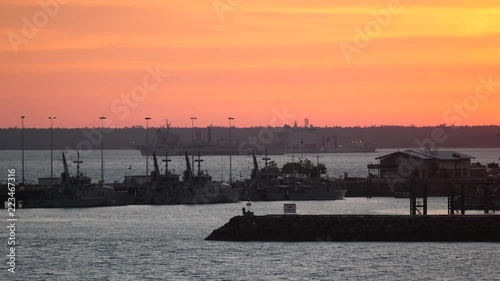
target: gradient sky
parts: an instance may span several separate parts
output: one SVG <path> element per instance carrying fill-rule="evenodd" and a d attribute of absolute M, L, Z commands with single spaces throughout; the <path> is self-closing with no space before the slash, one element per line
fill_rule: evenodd
<path fill-rule="evenodd" d="M 190 117 L 195 114 L 197 126 L 217 125 L 226 126 L 228 116 L 236 117 L 235 126 L 280 124 L 274 112 L 284 110 L 300 123 L 307 117 L 312 124 L 322 126 L 414 125 L 421 126 L 455 122 L 468 125 L 499 124 L 500 84 L 496 86 L 490 96 L 470 106 L 463 116 L 448 112 L 448 119 L 442 116 L 465 100 L 472 102 L 481 76 L 500 82 L 500 0 L 439 0 L 399 1 L 402 9 L 392 15 L 388 23 L 369 36 L 369 44 L 360 48 L 347 60 L 340 46 L 343 42 L 355 47 L 356 29 L 363 30 L 374 21 L 373 13 L 380 13 L 391 5 L 389 0 L 320 0 L 242 0 L 241 4 L 223 13 L 223 19 L 216 11 L 213 0 L 144 0 L 70 0 L 68 4 L 60 5 L 59 10 L 34 36 L 23 41 L 15 52 L 10 41 L 15 36 L 22 37 L 23 17 L 33 23 L 33 16 L 43 11 L 36 0 L 3 0 L 0 4 L 0 69 L 1 97 L 0 128 L 20 126 L 20 116 L 26 114 L 25 127 L 49 127 L 48 115 L 57 116 L 55 127 L 99 127 L 99 115 L 106 115 L 111 127 L 145 125 L 144 116 L 151 116 L 150 126 L 164 125 L 166 117 L 175 126 L 191 126 Z M 146 67 L 157 68 L 170 74 L 141 101 L 126 105 L 120 97 L 130 95 L 134 87 L 141 86 L 148 73 Z"/>

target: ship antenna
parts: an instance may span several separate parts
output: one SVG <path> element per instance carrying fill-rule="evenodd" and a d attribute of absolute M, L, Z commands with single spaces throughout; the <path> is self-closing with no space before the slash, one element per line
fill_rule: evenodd
<path fill-rule="evenodd" d="M 301 146 L 300 144 L 301 149 L 301 153 L 300 157 L 303 158 L 303 153 L 302 155 L 303 149 L 303 138 L 301 141 Z"/>
<path fill-rule="evenodd" d="M 168 149 L 169 149 L 168 145 L 169 137 L 169 133 L 170 125 L 171 125 L 168 121 L 168 119 L 166 119 L 166 131 L 167 129 L 165 140 L 165 148 L 167 152 L 168 155 Z"/>
<path fill-rule="evenodd" d="M 320 163 L 319 160 L 320 157 L 324 157 L 322 156 L 320 156 L 318 152 L 316 159 L 317 157 L 317 165 L 319 166 Z"/>

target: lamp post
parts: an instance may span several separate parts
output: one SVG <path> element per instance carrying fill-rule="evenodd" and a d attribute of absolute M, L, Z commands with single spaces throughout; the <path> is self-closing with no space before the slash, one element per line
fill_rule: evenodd
<path fill-rule="evenodd" d="M 51 119 L 50 120 L 51 128 L 50 132 L 51 146 L 51 162 L 50 179 L 50 188 L 52 188 L 53 178 L 53 120 L 57 118 L 55 116 L 51 116 L 47 118 Z"/>
<path fill-rule="evenodd" d="M 22 182 L 24 186 L 25 180 L 24 157 L 24 120 L 25 116 L 21 116 L 22 126 L 21 134 L 22 152 Z"/>
<path fill-rule="evenodd" d="M 192 165 L 194 168 L 194 120 L 198 119 L 197 118 L 193 116 L 190 118 L 192 121 L 192 151 L 193 149 L 192 154 Z"/>
<path fill-rule="evenodd" d="M 232 128 L 231 121 L 235 119 L 232 117 L 228 117 L 229 123 L 229 159 L 230 157 L 229 165 L 230 163 L 229 172 L 229 183 L 233 182 L 232 181 L 232 143 L 231 126 Z"/>
<path fill-rule="evenodd" d="M 150 147 L 149 147 L 148 130 L 148 123 L 151 118 L 149 117 L 147 117 L 145 118 L 146 122 L 146 152 L 147 150 L 146 157 L 146 176 L 148 176 L 148 162 L 149 156 L 150 150 L 149 152 Z"/>
<path fill-rule="evenodd" d="M 101 120 L 101 180 L 104 184 L 104 140 L 103 123 L 106 118 L 107 119 L 105 116 L 102 116 L 98 118 Z"/>
<path fill-rule="evenodd" d="M 190 118 L 192 121 L 192 146 L 194 149 L 194 120 L 198 119 L 196 117 L 192 117 Z"/>
<path fill-rule="evenodd" d="M 166 141 L 165 139 L 166 145 L 166 151 L 168 155 L 169 143 L 169 134 L 170 122 L 169 124 L 168 119 L 166 119 Z"/>

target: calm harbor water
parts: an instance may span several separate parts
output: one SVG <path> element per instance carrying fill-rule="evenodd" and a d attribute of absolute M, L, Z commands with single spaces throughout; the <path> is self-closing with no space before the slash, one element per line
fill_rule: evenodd
<path fill-rule="evenodd" d="M 233 216 L 239 214 L 243 203 L 193 206 L 131 206 L 106 208 L 18 210 L 17 235 L 17 272 L 15 276 L 7 272 L 5 262 L 0 276 L 12 278 L 8 280 L 418 280 L 499 280 L 500 245 L 493 243 L 336 243 L 319 241 L 306 243 L 216 242 L 203 240 L 212 230 L 224 224 Z M 408 200 L 387 198 L 348 198 L 340 201 L 320 202 L 298 202 L 298 213 L 311 214 L 363 213 L 368 214 L 407 214 Z M 283 202 L 254 203 L 252 207 L 256 214 L 280 214 Z M 443 198 L 431 198 L 430 207 L 434 212 L 444 211 L 447 201 Z M 3 239 L 8 237 L 4 227 L 0 227 Z M 2 222 L 6 224 L 6 210 L 2 214 Z"/>
<path fill-rule="evenodd" d="M 240 214 L 243 203 L 189 206 L 134 206 L 76 209 L 19 209 L 16 214 L 18 219 L 16 227 L 16 274 L 7 273 L 7 263 L 3 263 L 0 274 L 0 280 L 418 280 L 500 280 L 500 244 L 490 243 L 379 243 L 357 242 L 346 243 L 318 242 L 301 243 L 249 242 L 242 243 L 203 241 L 214 229 L 220 227 L 232 217 Z M 348 198 L 340 201 L 320 202 L 297 202 L 299 214 L 409 214 L 409 203 L 406 199 L 383 198 Z M 320 161 L 325 162 L 331 175 L 340 176 L 345 171 L 352 175 L 366 176 L 366 165 L 378 155 L 390 152 L 384 150 L 377 154 L 363 154 L 325 155 Z M 145 170 L 144 158 L 135 151 L 106 151 L 106 180 L 121 180 L 129 165 L 132 165 L 132 174 Z M 50 171 L 47 151 L 31 151 L 26 154 L 26 178 L 31 179 Z M 282 213 L 283 202 L 254 202 L 252 209 L 257 215 Z M 224 171 L 225 157 L 205 157 L 204 165 L 215 178 L 220 177 L 222 164 L 222 177 L 228 177 Z M 100 178 L 100 152 L 84 157 L 84 168 L 92 178 Z M 6 169 L 19 166 L 18 151 L 2 151 L 0 155 L 0 168 L 6 176 Z M 499 160 L 497 150 L 459 150 L 477 157 L 477 161 L 485 163 Z M 429 204 L 430 214 L 446 213 L 446 198 L 430 198 Z M 7 210 L 1 212 L 0 235 L 4 240 L 3 257 L 7 256 Z M 248 167 L 248 157 L 237 156 L 233 165 L 235 173 L 244 172 Z M 179 171 L 184 164 L 179 157 L 173 157 L 172 167 Z M 273 157 L 280 164 L 292 159 L 288 156 Z"/>
<path fill-rule="evenodd" d="M 317 154 L 287 155 L 268 156 L 281 167 L 285 162 L 297 161 L 301 158 L 310 160 L 315 164 L 318 160 L 325 164 L 329 175 L 335 177 L 343 176 L 346 171 L 351 176 L 367 177 L 367 163 L 377 163 L 376 157 L 396 151 L 395 149 L 380 149 L 374 153 L 339 153 L 319 154 L 319 160 Z M 146 159 L 136 150 L 104 150 L 105 182 L 123 181 L 125 174 L 139 175 L 146 173 Z M 35 180 L 40 177 L 50 177 L 50 151 L 25 151 L 25 180 Z M 202 156 L 203 161 L 201 165 L 201 169 L 210 173 L 214 180 L 229 180 L 229 156 Z M 96 181 L 101 178 L 101 150 L 96 150 L 88 152 L 82 152 L 80 158 L 83 162 L 81 170 Z M 7 169 L 16 168 L 19 180 L 21 176 L 21 151 L 0 151 L 0 179 L 5 180 L 7 176 Z M 233 179 L 244 179 L 249 177 L 253 166 L 252 156 L 242 156 L 238 155 L 232 157 Z M 485 164 L 498 161 L 500 154 L 500 149 L 458 149 L 458 151 L 475 157 L 473 161 Z M 185 170 L 185 156 L 170 156 L 169 169 L 180 174 Z M 62 159 L 62 151 L 54 151 L 54 159 L 53 166 L 55 176 L 59 176 L 63 170 Z M 77 159 L 76 152 L 72 151 L 65 151 L 71 174 L 76 173 L 76 165 L 72 162 Z M 158 160 L 162 173 L 166 167 L 163 161 L 164 156 L 159 155 Z M 263 155 L 257 155 L 260 167 L 264 166 Z M 149 172 L 154 168 L 152 158 L 149 156 Z"/>

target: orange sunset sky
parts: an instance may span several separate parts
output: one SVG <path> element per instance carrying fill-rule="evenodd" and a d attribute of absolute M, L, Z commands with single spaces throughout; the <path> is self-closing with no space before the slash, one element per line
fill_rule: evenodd
<path fill-rule="evenodd" d="M 411 1 L 369 0 L 272 0 L 191 0 L 107 0 L 59 0 L 68 3 L 49 6 L 50 15 L 34 0 L 1 0 L 0 5 L 0 67 L 1 97 L 0 128 L 20 126 L 20 115 L 26 115 L 25 127 L 49 127 L 48 116 L 56 116 L 55 127 L 92 127 L 100 125 L 99 116 L 108 116 L 108 126 L 115 127 L 145 125 L 144 116 L 151 116 L 150 126 L 164 126 L 166 117 L 175 126 L 191 126 L 190 117 L 195 114 L 197 126 L 219 125 L 228 126 L 227 116 L 235 117 L 233 124 L 237 126 L 269 125 L 275 118 L 275 111 L 285 111 L 300 123 L 307 117 L 312 124 L 320 126 L 364 126 L 388 124 L 420 126 L 457 123 L 471 125 L 500 124 L 500 0 L 415 0 Z M 148 76 L 147 67 L 169 74 L 157 81 Z M 388 16 L 383 23 L 376 22 L 373 13 Z M 468 103 L 461 116 L 454 110 L 464 102 Z M 488 87 L 481 83 L 479 77 L 490 80 Z M 345 56 L 345 46 L 350 46 L 351 56 Z M 133 94 L 141 100 L 124 101 Z M 30 23 L 38 30 L 28 34 Z M 144 80 L 148 89 L 143 96 Z M 481 99 L 474 95 L 478 87 Z M 368 36 L 365 28 L 373 28 Z M 54 0 L 41 0 L 45 2 L 58 3 Z"/>

